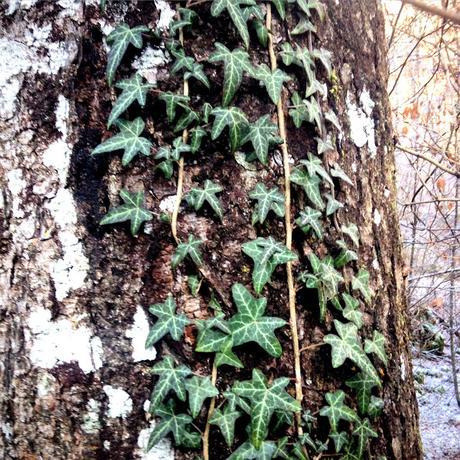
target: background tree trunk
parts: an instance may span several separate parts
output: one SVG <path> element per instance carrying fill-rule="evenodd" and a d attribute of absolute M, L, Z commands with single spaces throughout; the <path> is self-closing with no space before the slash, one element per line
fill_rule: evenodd
<path fill-rule="evenodd" d="M 2 7 L 0 58 L 8 66 L 0 73 L 1 239 L 2 268 L 0 272 L 2 365 L 0 387 L 0 457 L 7 459 L 89 459 L 174 458 L 169 441 L 162 442 L 149 455 L 142 452 L 152 424 L 143 408 L 154 382 L 148 371 L 156 352 L 143 350 L 149 323 L 145 308 L 173 292 L 177 302 L 190 317 L 206 317 L 206 299 L 187 295 L 186 268 L 173 275 L 169 261 L 175 246 L 168 226 L 157 217 L 170 206 L 176 184 L 153 173 L 154 161 L 148 158 L 122 170 L 119 157 L 89 158 L 89 153 L 107 133 L 105 128 L 114 95 L 105 80 L 106 50 L 102 37 L 116 22 L 155 25 L 168 23 L 170 10 L 166 2 L 113 2 L 102 15 L 95 1 L 9 1 Z M 338 214 L 338 224 L 357 222 L 361 234 L 360 265 L 368 267 L 376 297 L 366 312 L 366 328 L 375 323 L 388 340 L 389 366 L 383 372 L 385 410 L 378 427 L 380 437 L 372 443 L 372 453 L 392 459 L 420 459 L 417 413 L 408 346 L 404 288 L 395 197 L 392 134 L 386 88 L 387 71 L 383 19 L 377 0 L 327 1 L 327 19 L 319 32 L 319 46 L 331 50 L 335 74 L 324 109 L 329 105 L 338 115 L 342 130 L 338 150 L 329 160 L 337 160 L 357 186 L 343 186 L 337 198 L 346 205 Z M 240 244 L 256 237 L 247 193 L 262 176 L 267 185 L 277 183 L 283 172 L 276 154 L 268 170 L 250 171 L 238 166 L 222 140 L 208 145 L 202 160 L 186 164 L 185 189 L 210 177 L 224 186 L 224 222 L 218 223 L 209 215 L 196 215 L 184 207 L 179 218 L 179 235 L 195 234 L 205 240 L 203 271 L 207 287 L 219 293 L 227 310 L 232 308 L 229 294 L 232 283 L 250 284 L 250 262 L 241 254 Z M 117 204 L 120 188 L 146 191 L 148 206 L 157 216 L 138 238 L 132 238 L 124 226 L 101 228 L 97 224 L 110 205 Z M 315 411 L 322 405 L 324 392 L 339 387 L 344 371 L 330 372 L 328 347 L 302 353 L 305 405 Z M 202 21 L 199 30 L 186 36 L 186 49 L 200 59 L 210 54 L 215 40 L 238 44 L 233 28 L 225 18 L 210 19 L 208 4 L 196 8 Z M 286 352 L 279 361 L 242 347 L 243 371 L 222 370 L 217 384 L 223 387 L 236 376 L 247 379 L 251 367 L 257 366 L 272 376 L 293 375 L 289 332 L 283 331 L 280 337 Z M 154 39 L 148 44 L 155 57 L 130 50 L 124 63 L 135 61 L 145 76 L 162 90 L 180 87 L 180 78 L 170 77 L 163 45 Z M 331 317 L 321 326 L 314 300 L 300 290 L 298 300 L 301 348 L 317 342 L 332 328 Z M 256 81 L 244 81 L 236 100 L 238 106 L 251 109 L 250 120 L 275 109 Z M 153 117 L 147 128 L 156 145 L 171 141 L 161 103 L 151 96 L 145 111 Z M 270 314 L 288 318 L 285 275 L 279 270 L 267 294 Z M 311 128 L 296 129 L 288 122 L 289 153 L 297 160 L 313 149 L 315 133 Z M 157 352 L 169 351 L 194 365 L 196 370 L 209 371 L 210 362 L 192 352 L 192 335 L 185 346 L 166 340 Z M 192 84 L 191 94 L 204 94 L 214 106 L 221 99 L 219 90 L 209 94 Z M 212 431 L 214 459 L 229 455 Z M 284 229 L 274 222 L 266 232 L 284 240 Z M 211 67 L 205 69 L 214 84 L 221 84 L 221 76 Z M 250 52 L 268 64 L 267 52 L 256 47 Z M 333 224 L 327 231 L 326 244 L 339 238 Z M 288 30 L 275 21 L 274 36 L 285 37 Z M 307 246 L 296 245 L 303 261 Z M 133 72 L 126 63 L 120 72 Z"/>

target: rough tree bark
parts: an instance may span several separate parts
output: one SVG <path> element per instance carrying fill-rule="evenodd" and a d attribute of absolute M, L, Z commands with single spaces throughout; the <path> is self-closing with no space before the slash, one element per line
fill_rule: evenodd
<path fill-rule="evenodd" d="M 0 457 L 7 459 L 167 459 L 175 457 L 167 440 L 147 454 L 142 450 L 152 424 L 143 407 L 153 383 L 148 370 L 157 352 L 143 349 L 148 328 L 147 305 L 163 300 L 170 291 L 189 316 L 204 316 L 207 303 L 187 295 L 185 271 L 174 278 L 169 264 L 174 245 L 168 225 L 158 219 L 160 212 L 169 208 L 176 186 L 153 172 L 153 160 L 138 161 L 126 171 L 116 156 L 92 159 L 88 155 L 107 133 L 105 127 L 113 96 L 105 81 L 106 49 L 102 38 L 117 21 L 155 26 L 169 24 L 171 10 L 164 1 L 113 1 L 103 16 L 94 0 L 10 0 L 0 6 L 2 36 L 0 40 L 0 152 L 1 308 L 0 340 L 3 362 L 0 368 Z M 393 459 L 419 459 L 421 452 L 417 430 L 418 418 L 409 356 L 404 285 L 395 200 L 393 144 L 386 87 L 387 73 L 383 19 L 377 0 L 327 0 L 327 21 L 320 28 L 320 45 L 332 51 L 335 76 L 328 103 L 338 114 L 342 129 L 336 158 L 357 186 L 341 188 L 338 199 L 347 205 L 339 213 L 339 224 L 350 219 L 358 224 L 361 236 L 360 261 L 371 271 L 371 285 L 377 294 L 366 314 L 366 325 L 376 324 L 388 340 L 389 365 L 383 374 L 384 414 L 378 425 L 380 437 L 372 443 L 372 452 Z M 249 261 L 241 255 L 240 244 L 257 236 L 250 224 L 251 207 L 246 194 L 256 182 L 256 173 L 239 168 L 223 143 L 216 143 L 205 155 L 206 161 L 186 165 L 185 189 L 209 176 L 224 185 L 225 215 L 223 225 L 182 208 L 178 223 L 181 237 L 192 232 L 206 241 L 204 271 L 208 285 L 218 291 L 230 307 L 230 287 L 236 281 L 250 284 Z M 148 206 L 157 216 L 135 240 L 123 226 L 100 228 L 97 223 L 111 204 L 116 204 L 121 186 L 146 191 Z M 324 364 L 330 352 L 326 347 L 303 353 L 305 405 L 315 411 L 322 403 L 322 395 L 342 379 L 339 371 L 326 377 Z M 199 59 L 209 54 L 215 39 L 236 37 L 226 18 L 210 19 L 206 5 L 197 7 L 202 23 L 199 31 L 187 36 L 186 47 Z M 169 77 L 164 47 L 153 39 L 147 52 L 128 56 L 148 79 L 164 90 L 181 84 L 178 79 Z M 298 299 L 301 347 L 316 342 L 332 327 L 330 318 L 323 327 L 309 297 L 300 291 Z M 274 109 L 255 81 L 244 81 L 236 102 L 241 107 L 252 107 L 253 118 Z M 253 363 L 272 375 L 292 375 L 292 359 L 287 352 L 279 362 L 242 350 L 242 358 L 249 369 Z M 270 312 L 288 319 L 285 278 L 280 270 L 268 293 Z M 300 158 L 314 145 L 315 132 L 307 127 L 297 131 L 288 123 L 288 140 L 293 157 Z M 157 146 L 172 138 L 162 120 L 163 108 L 152 96 L 146 109 L 155 120 L 147 127 Z M 194 355 L 190 344 L 182 346 L 167 341 L 157 351 L 171 350 L 204 371 L 210 362 Z M 276 156 L 269 169 L 262 173 L 267 184 L 275 184 L 282 173 Z M 216 85 L 222 82 L 214 67 L 205 70 Z M 213 451 L 217 458 L 226 458 L 225 448 L 216 443 Z M 291 347 L 288 331 L 279 337 L 288 352 Z M 218 377 L 220 386 L 232 377 L 227 369 Z M 272 224 L 271 232 L 283 239 L 283 228 Z M 265 51 L 255 49 L 261 62 L 269 62 Z M 337 239 L 337 231 L 331 226 L 326 239 Z M 275 22 L 275 34 L 284 35 L 287 31 Z"/>

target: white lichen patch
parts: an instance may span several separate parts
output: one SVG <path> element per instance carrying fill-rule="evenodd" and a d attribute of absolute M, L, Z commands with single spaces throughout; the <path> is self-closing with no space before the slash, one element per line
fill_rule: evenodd
<path fill-rule="evenodd" d="M 401 376 L 401 377 L 404 382 L 406 379 L 407 374 L 406 373 L 406 365 L 405 358 L 402 354 L 400 357 Z"/>
<path fill-rule="evenodd" d="M 53 387 L 56 383 L 56 378 L 47 371 L 42 372 L 37 380 L 36 390 L 37 390 L 37 398 L 43 398 L 47 396 L 53 391 Z"/>
<path fill-rule="evenodd" d="M 50 369 L 59 364 L 66 363 L 76 362 L 84 373 L 88 373 L 96 370 L 102 367 L 102 344 L 100 338 L 93 336 L 91 330 L 85 326 L 76 326 L 69 320 L 65 318 L 55 321 L 51 321 L 51 311 L 42 307 L 36 307 L 30 314 L 28 321 L 28 325 L 30 332 L 31 347 L 29 356 L 31 361 L 35 366 Z"/>
<path fill-rule="evenodd" d="M 176 195 L 171 195 L 162 199 L 159 205 L 160 210 L 163 212 L 168 213 L 172 213 L 174 209 L 176 199 Z"/>
<path fill-rule="evenodd" d="M 159 68 L 164 67 L 168 63 L 170 59 L 166 56 L 165 52 L 160 49 L 155 49 L 151 47 L 147 47 L 142 53 L 133 63 L 132 66 L 135 69 L 151 84 L 156 85 L 158 78 Z"/>
<path fill-rule="evenodd" d="M 378 209 L 374 209 L 373 220 L 376 226 L 379 226 L 381 224 L 382 218 L 380 212 L 379 213 Z"/>
<path fill-rule="evenodd" d="M 86 411 L 83 416 L 82 420 L 82 424 L 81 426 L 83 431 L 88 434 L 94 434 L 98 432 L 101 427 L 99 419 L 100 407 L 100 403 L 93 399 L 89 399 L 89 400 L 86 406 Z"/>
<path fill-rule="evenodd" d="M 377 259 L 374 259 L 372 262 L 372 266 L 374 270 L 379 270 L 380 268 L 380 267 L 379 263 Z"/>
<path fill-rule="evenodd" d="M 112 418 L 119 418 L 117 417 L 125 418 L 132 412 L 133 406 L 133 402 L 129 394 L 124 390 L 120 388 L 116 388 L 110 385 L 104 385 L 103 389 L 109 399 L 108 416 Z"/>
<path fill-rule="evenodd" d="M 9 0 L 7 1 L 8 5 L 8 8 L 6 14 L 9 15 L 13 14 L 16 10 L 21 9 L 29 9 L 34 5 L 40 0 Z"/>
<path fill-rule="evenodd" d="M 15 169 L 8 171 L 7 175 L 8 183 L 8 188 L 11 194 L 12 200 L 12 214 L 14 218 L 20 218 L 24 217 L 24 213 L 20 207 L 21 201 L 20 195 L 26 186 L 28 184 L 23 179 L 23 174 L 21 169 Z"/>
<path fill-rule="evenodd" d="M 176 13 L 175 9 L 172 9 L 169 2 L 165 0 L 154 0 L 155 5 L 157 9 L 160 13 L 160 17 L 156 27 L 161 30 L 165 30 L 168 29 Z"/>
<path fill-rule="evenodd" d="M 138 459 L 143 460 L 175 460 L 174 452 L 168 439 L 163 439 L 155 446 L 151 450 L 147 452 L 147 448 L 148 442 L 150 435 L 154 428 L 154 423 L 152 423 L 150 427 L 143 429 L 139 434 L 137 443 L 138 445 L 138 449 L 136 449 L 135 453 Z"/>
<path fill-rule="evenodd" d="M 347 103 L 347 112 L 350 122 L 350 137 L 356 146 L 360 148 L 367 146 L 372 159 L 377 153 L 377 149 L 375 141 L 375 124 L 372 116 L 372 112 L 375 104 L 370 97 L 369 93 L 365 88 L 360 97 L 360 102 L 359 106 L 352 101 L 351 93 L 347 93 L 346 105 Z"/>
<path fill-rule="evenodd" d="M 133 319 L 134 321 L 132 326 L 126 333 L 126 337 L 130 338 L 133 351 L 132 354 L 133 361 L 136 362 L 147 360 L 154 360 L 156 357 L 156 352 L 155 348 L 145 349 L 145 342 L 149 332 L 149 325 L 146 313 L 145 312 L 142 307 L 138 306 Z"/>

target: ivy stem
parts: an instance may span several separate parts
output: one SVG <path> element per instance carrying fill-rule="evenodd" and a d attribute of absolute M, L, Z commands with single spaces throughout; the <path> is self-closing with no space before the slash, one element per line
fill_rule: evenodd
<path fill-rule="evenodd" d="M 184 171 L 184 158 L 180 157 L 178 165 L 178 177 L 177 184 L 176 197 L 172 214 L 171 221 L 171 231 L 175 241 L 179 244 L 179 240 L 177 236 L 177 222 L 179 211 L 180 206 L 182 199 L 183 193 Z M 188 97 L 189 93 L 189 87 L 188 80 L 184 78 L 183 85 L 183 95 Z M 188 143 L 188 129 L 183 129 L 182 139 L 184 143 Z M 179 30 L 179 40 L 182 46 L 184 46 L 184 37 L 183 30 L 181 27 Z"/>
<path fill-rule="evenodd" d="M 209 460 L 209 444 L 210 424 L 210 420 L 213 414 L 215 407 L 215 403 L 216 399 L 214 396 L 211 400 L 210 405 L 208 411 L 206 424 L 204 432 L 202 439 L 203 447 L 203 460 Z M 214 359 L 212 368 L 211 381 L 215 387 L 217 380 L 217 367 Z"/>
<path fill-rule="evenodd" d="M 286 267 L 288 287 L 288 301 L 290 316 L 290 323 L 294 356 L 295 386 L 296 400 L 302 405 L 303 398 L 302 381 L 297 318 L 296 305 L 296 291 L 293 273 L 292 262 L 287 262 Z M 283 98 L 281 94 L 277 105 L 278 125 L 280 136 L 283 140 L 281 146 L 283 157 L 283 161 L 285 189 L 285 218 L 286 246 L 290 251 L 292 248 L 292 236 L 293 232 L 291 212 L 291 187 L 289 157 L 285 124 L 285 118 L 283 106 Z M 268 46 L 271 68 L 274 72 L 277 68 L 277 58 L 274 50 L 273 37 L 270 32 L 268 35 Z M 267 3 L 266 28 L 272 31 L 272 15 L 271 4 Z M 301 411 L 296 414 L 297 432 L 300 437 L 303 433 L 301 422 Z"/>

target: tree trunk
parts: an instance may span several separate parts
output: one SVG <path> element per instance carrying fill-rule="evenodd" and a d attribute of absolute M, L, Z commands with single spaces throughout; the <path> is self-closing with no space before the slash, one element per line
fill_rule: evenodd
<path fill-rule="evenodd" d="M 143 348 L 149 327 L 148 304 L 162 302 L 170 292 L 189 318 L 205 318 L 210 292 L 215 291 L 227 314 L 232 311 L 231 286 L 237 282 L 251 286 L 252 261 L 241 253 L 241 244 L 260 236 L 286 239 L 281 219 L 256 228 L 251 225 L 252 204 L 246 195 L 262 179 L 268 186 L 282 185 L 283 170 L 279 150 L 265 169 L 256 164 L 255 172 L 237 164 L 223 139 L 206 143 L 206 152 L 185 160 L 185 192 L 209 178 L 223 186 L 224 219 L 220 224 L 209 211 L 195 213 L 183 203 L 178 220 L 178 235 L 181 240 L 194 233 L 204 241 L 203 287 L 201 296 L 192 297 L 186 284 L 190 267 L 171 271 L 170 260 L 175 248 L 170 227 L 159 215 L 170 211 L 176 190 L 176 176 L 167 181 L 156 169 L 152 157 L 139 158 L 124 169 L 117 155 L 90 157 L 91 150 L 110 134 L 105 128 L 116 92 L 107 86 L 104 36 L 119 22 L 156 28 L 170 23 L 170 7 L 163 1 L 110 1 L 102 14 L 96 0 L 8 1 L 1 8 L 0 60 L 7 65 L 0 74 L 1 208 L 1 339 L 3 359 L 0 388 L 1 421 L 0 456 L 6 459 L 167 459 L 175 457 L 169 440 L 164 440 L 148 454 L 143 450 L 154 423 L 144 409 L 155 380 L 148 371 L 157 355 L 171 353 L 203 376 L 212 373 L 209 355 L 193 353 L 194 331 L 187 331 L 185 344 L 165 339 L 156 350 Z M 397 214 L 391 123 L 386 88 L 387 72 L 383 17 L 376 0 L 326 1 L 327 18 L 313 37 L 314 46 L 332 51 L 333 74 L 327 99 L 321 101 L 324 113 L 330 108 L 338 115 L 337 150 L 324 154 L 328 163 L 338 162 L 355 185 L 340 184 L 336 198 L 345 205 L 325 227 L 325 241 L 317 245 L 294 230 L 294 248 L 300 260 L 292 265 L 296 276 L 305 268 L 310 247 L 323 256 L 340 236 L 340 225 L 356 222 L 361 240 L 358 266 L 368 268 L 374 297 L 371 305 L 363 306 L 366 338 L 374 326 L 385 335 L 388 367 L 381 366 L 383 413 L 374 426 L 380 436 L 372 440 L 370 458 L 421 459 L 416 401 L 413 385 Z M 329 346 L 305 350 L 301 355 L 303 406 L 315 413 L 324 403 L 324 393 L 343 387 L 352 370 L 331 369 Z M 248 379 L 254 366 L 270 377 L 295 376 L 290 333 L 286 327 L 278 335 L 285 353 L 277 361 L 254 347 L 242 347 L 239 354 L 245 369 L 220 368 L 216 385 L 222 390 L 236 379 Z M 181 89 L 181 78 L 169 75 L 170 59 L 160 38 L 149 38 L 143 52 L 130 47 L 118 71 L 125 79 L 132 74 L 131 62 L 162 91 Z M 218 40 L 231 48 L 242 45 L 226 15 L 212 18 L 207 3 L 196 6 L 200 26 L 184 34 L 186 53 L 204 62 Z M 130 235 L 128 226 L 98 226 L 108 208 L 119 204 L 118 193 L 121 188 L 145 191 L 147 206 L 155 215 L 136 239 Z M 300 349 L 319 343 L 325 334 L 334 333 L 331 313 L 320 323 L 315 291 L 302 289 L 298 282 L 297 308 Z M 234 103 L 253 121 L 268 112 L 276 122 L 276 108 L 256 80 L 244 79 Z M 175 139 L 166 122 L 163 105 L 152 93 L 143 112 L 131 107 L 130 120 L 142 113 L 155 149 Z M 316 149 L 315 130 L 305 123 L 299 130 L 287 119 L 287 144 L 294 163 Z M 285 270 L 278 269 L 265 291 L 269 314 L 289 320 Z M 210 91 L 192 81 L 190 91 L 217 107 L 221 98 L 221 67 L 205 64 L 205 71 L 215 87 Z M 210 441 L 212 459 L 226 458 L 230 453 L 216 430 L 212 429 Z M 288 27 L 275 16 L 272 29 L 275 45 L 287 38 Z M 292 216 L 296 217 L 306 198 L 293 186 Z M 259 62 L 269 64 L 268 51 L 255 44 L 249 53 Z M 295 83 L 287 82 L 283 97 L 285 113 Z M 293 36 L 290 42 L 308 47 L 307 35 Z M 291 31 L 297 16 L 291 13 L 287 20 Z M 180 450 L 176 458 L 194 458 Z M 344 269 L 346 281 L 350 282 L 352 271 Z M 325 70 L 319 70 L 323 81 L 328 81 Z M 197 423 L 204 429 L 203 417 Z"/>

